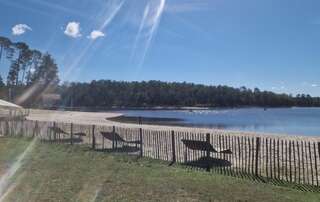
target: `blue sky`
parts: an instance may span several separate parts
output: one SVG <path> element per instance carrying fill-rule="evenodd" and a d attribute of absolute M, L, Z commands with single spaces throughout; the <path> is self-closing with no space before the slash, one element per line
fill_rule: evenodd
<path fill-rule="evenodd" d="M 296 94 L 301 93 L 308 93 L 315 96 L 320 96 L 320 1 L 315 0 L 163 0 L 7 0 L 0 0 L 0 34 L 9 38 L 14 41 L 23 41 L 29 44 L 32 48 L 50 52 L 54 57 L 60 69 L 60 76 L 63 80 L 78 81 L 89 81 L 93 79 L 138 80 L 184 81 L 205 84 L 256 87 L 266 90 Z M 4 77 L 7 71 L 5 65 L 1 63 L 0 72 Z"/>

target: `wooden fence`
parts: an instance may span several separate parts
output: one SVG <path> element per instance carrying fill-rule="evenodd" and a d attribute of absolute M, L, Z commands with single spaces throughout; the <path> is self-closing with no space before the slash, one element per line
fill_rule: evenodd
<path fill-rule="evenodd" d="M 124 152 L 125 153 L 187 165 L 213 172 L 219 172 L 223 174 L 236 175 L 246 174 L 266 179 L 273 179 L 296 184 L 309 185 L 319 187 L 320 177 L 320 143 L 316 139 L 305 141 L 287 137 L 277 137 L 250 136 L 243 134 L 229 134 L 221 132 L 207 133 L 201 133 L 177 131 L 152 130 L 139 128 L 127 128 L 111 126 L 85 125 L 16 120 L 14 121 L 0 121 L 0 136 L 20 136 L 37 137 L 42 141 L 51 143 L 84 144 L 89 146 L 96 150 Z M 219 152 L 212 152 L 209 147 L 198 149 L 194 149 L 199 145 L 210 145 Z M 101 132 L 114 135 L 112 140 L 104 137 Z M 182 142 L 187 140 L 195 145 L 187 146 Z M 125 142 L 119 140 L 116 135 L 122 138 Z M 222 152 L 228 150 L 230 152 Z"/>

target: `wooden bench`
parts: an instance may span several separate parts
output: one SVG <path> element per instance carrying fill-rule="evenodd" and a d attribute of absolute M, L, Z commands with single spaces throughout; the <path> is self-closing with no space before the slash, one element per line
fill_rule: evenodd
<path fill-rule="evenodd" d="M 138 148 L 138 145 L 141 145 L 141 141 L 140 140 L 128 141 L 122 138 L 118 133 L 110 132 L 106 132 L 100 131 L 101 135 L 105 138 L 113 142 L 113 146 L 114 148 L 114 144 L 115 142 L 117 148 L 117 143 L 128 144 L 135 144 L 135 147 Z"/>
<path fill-rule="evenodd" d="M 184 156 L 184 162 L 186 163 L 188 162 L 187 149 L 191 149 L 192 150 L 206 152 L 206 156 L 199 159 L 198 160 L 205 158 L 207 162 L 206 162 L 208 166 L 207 167 L 207 171 L 211 170 L 210 169 L 210 162 L 209 162 L 211 158 L 210 155 L 211 152 L 215 153 L 228 154 L 232 154 L 232 152 L 230 149 L 220 150 L 215 149 L 210 143 L 211 142 L 196 140 L 191 140 L 183 139 L 181 140 L 186 147 L 185 153 Z"/>
<path fill-rule="evenodd" d="M 65 131 L 58 127 L 54 127 L 56 126 L 52 127 L 49 127 L 47 128 L 55 133 L 60 134 L 66 134 L 66 135 L 70 133 L 65 132 Z"/>
<path fill-rule="evenodd" d="M 71 135 L 60 128 L 55 126 L 52 127 L 48 127 L 48 129 L 54 132 L 54 140 L 58 139 L 57 138 L 56 135 L 58 135 L 58 137 L 59 141 L 64 142 L 61 139 L 61 134 L 64 135 Z M 80 138 L 86 136 L 86 134 L 82 132 L 79 132 L 71 134 L 78 137 L 74 139 L 73 138 L 69 140 L 66 141 L 71 141 L 75 143 L 79 143 L 83 142 L 82 138 Z"/>
<path fill-rule="evenodd" d="M 192 140 L 182 139 L 181 141 L 183 142 L 186 147 L 187 148 L 192 150 L 203 151 L 207 151 L 215 153 L 232 154 L 232 151 L 230 149 L 220 150 L 215 149 L 209 142 L 205 141 L 196 140 Z"/>

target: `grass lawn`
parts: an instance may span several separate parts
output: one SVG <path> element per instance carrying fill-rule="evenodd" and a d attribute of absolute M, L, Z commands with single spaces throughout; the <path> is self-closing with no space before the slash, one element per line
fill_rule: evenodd
<path fill-rule="evenodd" d="M 187 170 L 180 167 L 169 167 L 164 163 L 147 159 L 138 159 L 134 157 L 96 152 L 81 146 L 53 145 L 37 142 L 29 153 L 25 157 L 20 168 L 10 181 L 4 201 L 111 201 L 316 201 L 320 201 L 320 193 L 306 193 L 292 189 L 265 184 L 216 174 Z M 0 138 L 0 186 L 1 178 L 14 163 L 18 156 L 27 148 L 31 141 L 27 139 L 7 138 Z"/>

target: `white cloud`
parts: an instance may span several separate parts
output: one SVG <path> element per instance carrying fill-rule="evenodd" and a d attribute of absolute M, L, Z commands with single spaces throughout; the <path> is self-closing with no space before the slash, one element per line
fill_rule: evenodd
<path fill-rule="evenodd" d="M 318 87 L 320 85 L 316 84 L 311 84 L 311 87 Z"/>
<path fill-rule="evenodd" d="M 64 32 L 65 34 L 66 35 L 70 37 L 77 38 L 77 37 L 81 37 L 80 28 L 80 23 L 78 22 L 69 22 L 66 27 Z"/>
<path fill-rule="evenodd" d="M 98 30 L 93 30 L 90 34 L 90 35 L 86 37 L 93 40 L 94 40 L 100 37 L 104 37 L 106 35 L 104 33 Z"/>
<path fill-rule="evenodd" d="M 18 24 L 13 27 L 12 28 L 12 34 L 15 35 L 21 35 L 25 33 L 25 32 L 29 30 L 30 31 L 32 31 L 31 27 L 27 26 L 29 25 L 23 24 Z"/>

